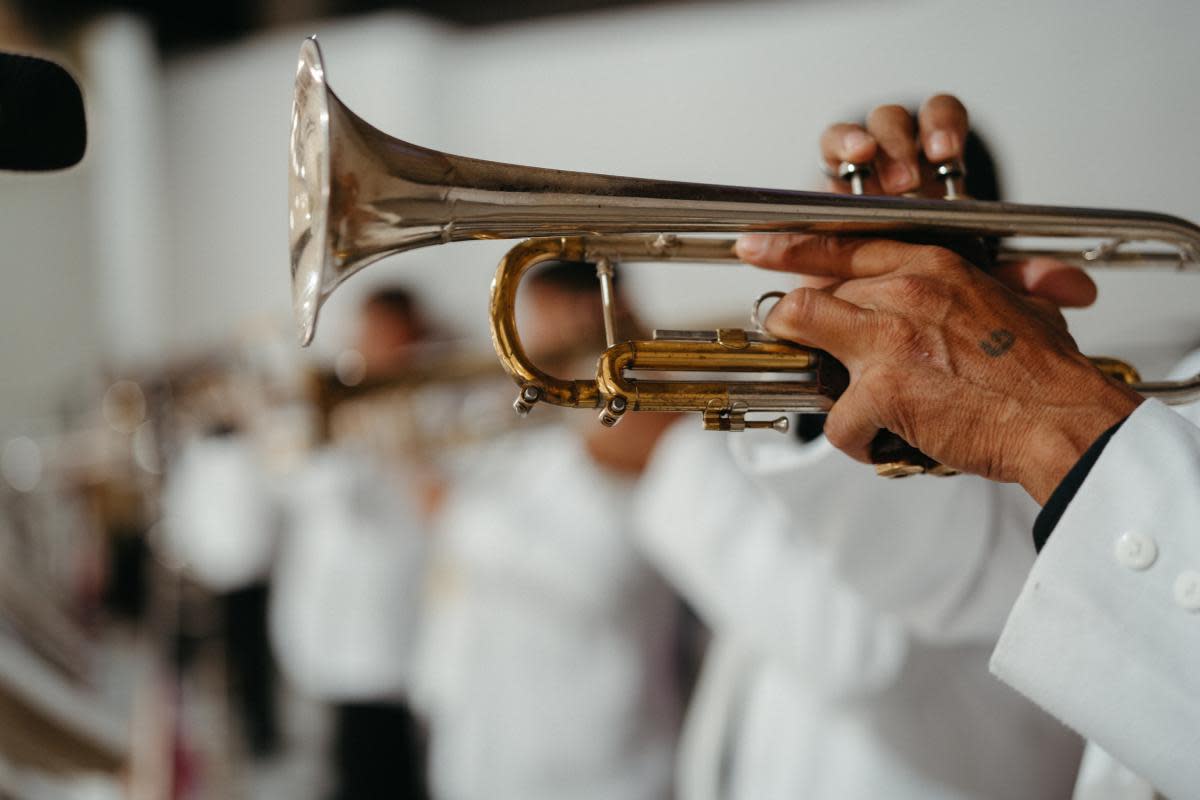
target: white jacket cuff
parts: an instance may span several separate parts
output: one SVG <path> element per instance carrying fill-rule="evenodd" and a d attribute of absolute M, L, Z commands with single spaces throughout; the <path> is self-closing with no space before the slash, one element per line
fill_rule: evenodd
<path fill-rule="evenodd" d="M 1044 546 L 1008 619 L 990 666 L 996 675 L 1146 777 L 1169 796 L 1193 796 L 1200 779 L 1200 567 L 1200 430 L 1155 400 L 1146 402 L 1136 410 L 1109 442 Z"/>

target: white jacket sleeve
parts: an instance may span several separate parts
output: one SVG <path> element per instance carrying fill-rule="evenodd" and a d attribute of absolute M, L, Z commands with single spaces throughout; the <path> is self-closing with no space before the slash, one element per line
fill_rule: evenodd
<path fill-rule="evenodd" d="M 1172 797 L 1195 797 L 1200 789 L 1200 585 L 1200 429 L 1154 400 L 1141 405 L 1113 436 L 1066 509 L 1039 556 L 1010 615 L 992 659 L 992 672 L 1102 747 Z"/>
<path fill-rule="evenodd" d="M 663 572 L 716 632 L 764 655 L 779 658 L 828 692 L 842 694 L 867 692 L 890 684 L 903 666 L 906 652 L 905 631 L 898 621 L 877 611 L 837 581 L 820 549 L 793 534 L 779 507 L 734 464 L 724 437 L 677 424 L 659 443 L 653 462 L 640 483 L 635 510 L 640 541 L 647 558 Z"/>

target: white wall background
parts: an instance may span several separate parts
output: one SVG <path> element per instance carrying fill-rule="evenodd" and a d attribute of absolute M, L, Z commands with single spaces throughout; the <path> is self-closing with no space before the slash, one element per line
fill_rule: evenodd
<path fill-rule="evenodd" d="M 714 182 L 807 188 L 816 185 L 815 142 L 823 125 L 888 100 L 914 101 L 933 91 L 952 90 L 966 101 L 1003 162 L 1009 200 L 1140 208 L 1200 219 L 1200 153 L 1191 142 L 1200 128 L 1200 51 L 1192 41 L 1200 26 L 1200 4 L 1185 0 L 1133 3 L 1104 0 L 991 3 L 945 0 L 839 3 L 814 1 L 678 5 L 479 30 L 448 29 L 418 18 L 393 15 L 286 30 L 166 63 L 161 104 L 166 193 L 160 307 L 170 346 L 192 349 L 228 338 L 248 319 L 263 315 L 288 323 L 284 161 L 295 54 L 302 35 L 320 33 L 331 84 L 352 109 L 384 130 L 423 145 L 493 159 L 572 169 Z M 0 298 L 6 376 L 43 363 L 68 364 L 94 356 L 95 342 L 85 335 L 105 314 L 88 308 L 89 267 L 77 259 L 86 246 L 57 238 L 49 245 L 60 271 L 9 266 L 29 286 Z M 1100 306 L 1072 320 L 1086 349 L 1136 358 L 1154 372 L 1200 339 L 1200 276 L 1105 275 Z M 470 243 L 409 253 L 370 268 L 329 300 L 316 346 L 336 350 L 361 290 L 380 281 L 410 282 L 461 332 L 486 343 L 484 311 L 491 272 L 506 244 Z M 740 312 L 761 289 L 779 285 L 780 277 L 707 269 L 699 282 L 649 267 L 636 273 L 655 290 L 642 304 L 652 322 L 663 326 Z M 54 299 L 71 319 L 60 326 L 36 320 L 28 304 Z M 61 337 L 79 335 L 79 347 L 65 359 Z M 77 197 L 63 197 L 64 213 L 82 213 Z M 17 202 L 9 192 L 0 192 L 5 207 Z"/>
<path fill-rule="evenodd" d="M 102 356 L 104 347 L 95 339 L 98 323 L 87 231 L 75 230 L 89 215 L 84 176 L 71 173 L 59 175 L 0 175 L 0 239 L 3 255 L 3 287 L 0 291 L 0 434 L 15 433 L 12 429 L 34 416 L 42 416 L 64 385 Z"/>

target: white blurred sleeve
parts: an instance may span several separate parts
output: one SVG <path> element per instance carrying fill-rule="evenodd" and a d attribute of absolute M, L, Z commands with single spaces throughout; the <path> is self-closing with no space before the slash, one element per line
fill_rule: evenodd
<path fill-rule="evenodd" d="M 689 600 L 715 631 L 792 665 L 810 681 L 818 681 L 831 693 L 867 692 L 890 684 L 902 667 L 906 651 L 905 633 L 896 620 L 865 604 L 856 593 L 846 588 L 832 573 L 827 554 L 793 533 L 793 527 L 772 501 L 734 464 L 723 436 L 677 425 L 664 436 L 639 487 L 635 509 L 641 543 L 648 557 Z"/>
<path fill-rule="evenodd" d="M 742 468 L 785 509 L 793 532 L 826 553 L 835 574 L 873 607 L 896 616 L 914 635 L 935 643 L 993 642 L 996 638 L 1035 556 L 1030 533 L 1038 508 L 1020 487 L 993 483 L 971 476 L 938 477 L 918 476 L 900 480 L 879 478 L 871 467 L 854 461 L 831 446 L 823 436 L 807 444 L 790 438 L 753 435 L 732 440 L 735 457 Z"/>

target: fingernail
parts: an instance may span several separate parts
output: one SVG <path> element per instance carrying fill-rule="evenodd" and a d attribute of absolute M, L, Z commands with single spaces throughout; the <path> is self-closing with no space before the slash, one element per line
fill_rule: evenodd
<path fill-rule="evenodd" d="M 955 136 L 946 131 L 939 130 L 932 133 L 929 138 L 927 156 L 932 161 L 949 159 L 955 156 L 957 150 Z"/>
<path fill-rule="evenodd" d="M 918 177 L 914 168 L 905 163 L 897 161 L 890 164 L 885 171 L 883 178 L 889 191 L 900 192 L 907 191 L 915 187 Z"/>
<path fill-rule="evenodd" d="M 736 255 L 742 260 L 753 261 L 766 253 L 768 246 L 768 236 L 761 234 L 744 234 L 737 239 L 735 246 Z"/>
<path fill-rule="evenodd" d="M 845 134 L 843 138 L 843 147 L 848 154 L 852 152 L 860 151 L 866 148 L 870 144 L 871 140 L 867 134 L 858 130 L 852 130 Z"/>

